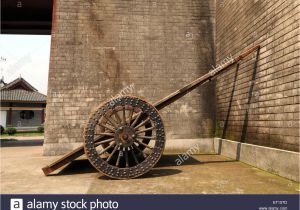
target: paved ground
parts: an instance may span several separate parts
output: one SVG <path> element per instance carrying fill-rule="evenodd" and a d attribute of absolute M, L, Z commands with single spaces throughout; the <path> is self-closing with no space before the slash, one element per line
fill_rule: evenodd
<path fill-rule="evenodd" d="M 30 139 L 19 140 L 11 139 L 7 140 L 9 139 L 3 140 L 2 138 L 1 142 L 0 147 L 15 147 L 32 146 L 42 146 L 43 144 L 44 139 L 34 139 L 28 140 Z"/>
<path fill-rule="evenodd" d="M 25 146 L 21 147 L 1 147 L 1 193 L 62 193 L 81 194 L 85 193 L 100 194 L 122 193 L 139 194 L 146 193 L 155 194 L 159 193 L 182 194 L 190 194 L 194 193 L 201 194 L 254 194 L 299 194 L 299 184 L 239 162 L 217 155 L 196 155 L 192 157 L 180 166 L 176 166 L 176 161 L 177 155 L 164 155 L 157 167 L 143 177 L 130 180 L 111 180 L 96 172 L 85 159 L 81 159 L 74 162 L 56 174 L 46 177 L 42 173 L 41 168 L 58 157 L 46 157 L 42 156 L 42 146 Z"/>
<path fill-rule="evenodd" d="M 42 135 L 40 136 L 0 136 L 0 139 L 9 140 L 15 141 L 18 140 L 37 140 L 44 139 L 44 136 Z"/>

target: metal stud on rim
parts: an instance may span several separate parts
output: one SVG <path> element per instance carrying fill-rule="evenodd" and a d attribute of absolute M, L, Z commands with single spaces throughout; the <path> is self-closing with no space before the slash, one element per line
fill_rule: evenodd
<path fill-rule="evenodd" d="M 159 161 L 165 145 L 165 134 L 162 120 L 156 108 L 143 100 L 132 96 L 124 96 L 107 102 L 99 107 L 90 117 L 84 132 L 84 144 L 85 152 L 89 160 L 95 168 L 110 177 L 118 179 L 125 179 L 137 177 L 142 175 L 149 171 Z"/>

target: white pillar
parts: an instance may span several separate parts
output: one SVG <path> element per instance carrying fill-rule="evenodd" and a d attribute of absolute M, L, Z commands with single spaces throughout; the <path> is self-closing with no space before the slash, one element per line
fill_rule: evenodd
<path fill-rule="evenodd" d="M 7 111 L 0 111 L 0 124 L 4 127 L 6 127 Z"/>

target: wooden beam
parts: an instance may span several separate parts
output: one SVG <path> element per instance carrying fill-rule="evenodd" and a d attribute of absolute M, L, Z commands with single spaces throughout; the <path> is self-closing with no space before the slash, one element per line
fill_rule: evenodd
<path fill-rule="evenodd" d="M 45 112 L 43 108 L 41 111 L 41 124 L 45 123 L 44 122 L 45 116 Z"/>
<path fill-rule="evenodd" d="M 12 108 L 9 108 L 9 109 L 7 113 L 7 127 L 13 126 L 12 125 Z"/>

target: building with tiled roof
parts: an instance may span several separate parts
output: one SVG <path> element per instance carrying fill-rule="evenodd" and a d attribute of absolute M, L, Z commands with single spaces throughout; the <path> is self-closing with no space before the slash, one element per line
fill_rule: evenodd
<path fill-rule="evenodd" d="M 35 130 L 36 128 L 44 123 L 46 102 L 46 95 L 38 92 L 34 87 L 21 77 L 20 77 L 7 84 L 4 82 L 3 77 L 0 81 L 0 93 L 1 109 L 0 124 L 4 127 L 14 127 L 18 130 Z"/>

